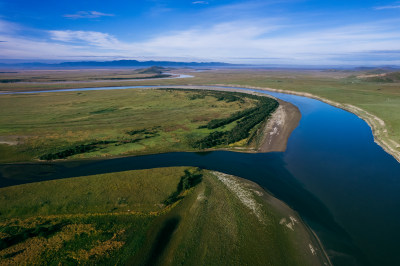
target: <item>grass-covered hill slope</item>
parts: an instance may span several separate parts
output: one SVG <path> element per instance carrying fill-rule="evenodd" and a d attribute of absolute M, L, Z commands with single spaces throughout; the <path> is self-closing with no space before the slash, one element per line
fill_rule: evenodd
<path fill-rule="evenodd" d="M 278 104 L 274 99 L 241 93 L 210 91 L 191 91 L 168 89 L 161 90 L 149 89 L 134 89 L 128 90 L 49 93 L 20 95 L 0 95 L 0 105 L 3 109 L 0 113 L 0 162 L 10 162 L 35 160 L 76 159 L 111 156 L 136 155 L 177 151 L 194 151 L 206 148 L 248 147 L 251 141 L 262 130 L 257 131 L 269 115 L 274 111 Z"/>
<path fill-rule="evenodd" d="M 374 74 L 361 76 L 361 79 L 366 80 L 364 81 L 372 82 L 387 83 L 400 82 L 400 72 L 389 72 L 391 73 Z"/>
<path fill-rule="evenodd" d="M 187 167 L 175 167 L 123 172 L 49 181 L 16 186 L 0 189 L 0 264 L 53 264 L 148 265 L 321 265 L 326 261 L 318 243 L 296 214 L 285 205 L 251 182 L 225 174 Z"/>
<path fill-rule="evenodd" d="M 167 70 L 167 68 L 157 66 L 153 66 L 151 67 L 137 70 L 138 73 L 143 74 L 162 74 L 162 72 Z"/>

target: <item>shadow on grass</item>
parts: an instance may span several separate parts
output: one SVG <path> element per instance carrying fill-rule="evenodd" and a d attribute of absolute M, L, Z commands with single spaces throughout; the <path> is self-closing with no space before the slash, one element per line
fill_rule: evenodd
<path fill-rule="evenodd" d="M 163 224 L 155 239 L 153 246 L 144 265 L 155 265 L 158 261 L 170 241 L 172 235 L 175 231 L 176 230 L 181 219 L 179 216 L 175 216 L 166 220 Z"/>
<path fill-rule="evenodd" d="M 64 222 L 53 225 L 43 224 L 37 226 L 33 228 L 29 228 L 21 230 L 19 233 L 0 239 L 0 250 L 2 250 L 14 245 L 21 243 L 30 238 L 37 237 L 43 237 L 48 238 L 53 235 L 59 232 L 66 224 L 65 222 Z"/>

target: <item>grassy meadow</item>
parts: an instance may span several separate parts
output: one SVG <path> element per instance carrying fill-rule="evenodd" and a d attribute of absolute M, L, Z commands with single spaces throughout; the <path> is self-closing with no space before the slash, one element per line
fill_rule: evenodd
<path fill-rule="evenodd" d="M 59 159 L 79 159 L 108 156 L 135 155 L 175 151 L 198 150 L 193 143 L 207 137 L 210 133 L 223 130 L 228 131 L 233 129 L 242 118 L 211 128 L 205 127 L 209 122 L 218 119 L 223 120 L 239 112 L 256 107 L 259 99 L 249 96 L 238 96 L 225 92 L 200 92 L 177 90 L 165 90 L 134 89 L 128 90 L 72 92 L 51 93 L 20 95 L 0 95 L 0 104 L 2 110 L 0 117 L 0 162 L 6 162 L 27 161 L 40 158 L 44 160 Z M 245 146 L 247 141 L 243 141 L 234 145 Z"/>
<path fill-rule="evenodd" d="M 320 248 L 312 235 L 294 212 L 253 183 L 220 173 L 189 167 L 172 167 L 144 170 L 139 170 L 57 180 L 14 186 L 0 189 L 0 260 L 2 264 L 93 264 L 176 265 L 180 264 L 201 265 L 322 265 L 325 260 Z"/>
<path fill-rule="evenodd" d="M 227 84 L 262 87 L 309 93 L 343 104 L 350 104 L 360 108 L 380 118 L 385 122 L 389 137 L 400 144 L 400 84 L 397 73 L 389 73 L 384 77 L 380 76 L 375 77 L 370 74 L 385 74 L 387 70 L 327 70 L 323 71 L 317 70 L 276 70 L 254 69 L 221 69 L 194 73 L 186 69 L 179 70 L 175 73 L 187 73 L 196 77 L 185 79 L 129 81 L 109 82 L 105 81 L 86 85 L 84 87 L 123 86 L 136 85 L 204 85 Z M 0 87 L 0 91 L 21 91 L 55 89 L 76 88 L 83 87 L 82 84 L 77 83 L 61 84 L 34 84 L 2 83 Z M 3 75 L 12 80 L 16 74 L 8 73 Z M 111 74 L 113 70 L 104 70 L 103 75 L 107 73 Z M 64 71 L 60 75 L 69 76 L 68 72 Z M 400 147 L 396 147 L 399 152 Z"/>
<path fill-rule="evenodd" d="M 202 79 L 205 84 L 230 84 L 278 89 L 300 92 L 305 92 L 340 103 L 353 105 L 362 109 L 382 119 L 385 123 L 389 137 L 400 144 L 400 82 L 397 80 L 375 82 L 361 77 L 365 72 L 359 71 L 273 71 L 228 70 L 211 73 L 199 73 L 195 75 Z M 400 153 L 400 147 L 395 148 Z"/>
<path fill-rule="evenodd" d="M 346 105 L 352 105 L 362 109 L 384 121 L 385 125 L 380 131 L 379 136 L 385 142 L 398 154 L 400 153 L 400 80 L 391 79 L 389 82 L 385 79 L 379 80 L 362 78 L 364 72 L 315 72 L 311 71 L 308 73 L 269 73 L 263 77 L 258 76 L 248 79 L 229 81 L 225 81 L 231 84 L 244 85 L 279 89 L 300 92 L 306 92 L 336 102 Z M 357 112 L 363 117 L 363 112 Z"/>
<path fill-rule="evenodd" d="M 346 105 L 352 105 L 362 109 L 384 121 L 389 140 L 385 139 L 386 132 L 380 136 L 395 150 L 400 154 L 400 89 L 399 72 L 395 72 L 383 69 L 329 70 L 297 70 L 277 69 L 273 70 L 257 69 L 217 69 L 219 70 L 190 73 L 196 77 L 188 79 L 161 80 L 156 83 L 163 85 L 170 84 L 182 85 L 186 84 L 201 85 L 234 85 L 251 86 L 309 93 L 336 102 Z M 154 82 L 146 81 L 148 82 L 141 82 L 140 85 L 155 84 Z M 391 140 L 395 141 L 397 144 L 391 145 Z M 379 76 L 374 76 L 377 72 Z M 24 90 L 27 88 L 20 88 Z"/>
<path fill-rule="evenodd" d="M 0 84 L 5 86 L 10 85 L 28 82 L 41 83 L 60 83 L 67 82 L 65 83 L 74 82 L 95 82 L 103 80 L 114 81 L 137 79 L 146 79 L 168 77 L 169 75 L 161 74 L 168 69 L 157 67 L 151 67 L 149 68 L 127 69 L 83 69 L 76 70 L 72 69 L 68 70 L 24 70 L 0 71 Z"/>

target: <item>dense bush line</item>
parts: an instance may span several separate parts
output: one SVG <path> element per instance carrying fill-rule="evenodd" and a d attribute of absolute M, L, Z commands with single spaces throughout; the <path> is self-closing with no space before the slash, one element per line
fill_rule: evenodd
<path fill-rule="evenodd" d="M 213 120 L 208 123 L 206 127 L 211 129 L 220 127 L 227 124 L 237 120 L 237 125 L 233 129 L 229 131 L 216 131 L 211 133 L 204 138 L 192 144 L 193 147 L 201 149 L 208 148 L 223 144 L 230 144 L 239 141 L 248 137 L 252 128 L 265 120 L 279 105 L 277 101 L 271 98 L 261 97 L 250 95 L 252 98 L 257 97 L 259 102 L 255 108 L 251 108 L 234 114 L 227 118 L 223 119 Z"/>
<path fill-rule="evenodd" d="M 172 88 L 162 88 L 158 90 L 176 91 L 174 90 L 179 91 L 190 92 L 189 96 L 188 94 L 188 99 L 193 100 L 199 99 L 203 99 L 207 96 L 213 97 L 217 99 L 219 101 L 224 101 L 228 103 L 238 101 L 242 103 L 244 103 L 243 96 L 247 94 L 242 93 L 230 92 L 219 91 L 203 90 L 180 89 Z"/>
<path fill-rule="evenodd" d="M 233 114 L 226 118 L 212 120 L 201 128 L 216 129 L 236 121 L 236 125 L 231 131 L 215 131 L 210 133 L 205 137 L 201 139 L 194 139 L 189 141 L 189 145 L 197 149 L 202 149 L 209 148 L 224 144 L 230 144 L 249 137 L 251 130 L 257 125 L 266 119 L 278 106 L 278 102 L 273 99 L 244 93 L 232 92 L 206 91 L 196 91 L 185 89 L 184 90 L 167 88 L 162 90 L 170 91 L 174 90 L 190 92 L 188 97 L 195 97 L 192 99 L 202 98 L 209 96 L 215 97 L 219 101 L 224 101 L 229 102 L 238 101 L 242 103 L 248 98 L 256 100 L 257 102 L 256 106 Z M 89 143 L 82 143 L 57 152 L 45 154 L 39 157 L 42 160 L 49 160 L 64 159 L 74 155 L 90 152 L 105 148 L 110 144 L 117 146 L 129 143 L 134 143 L 146 139 L 158 136 L 159 127 L 148 128 L 126 131 L 125 133 L 131 137 L 128 139 L 97 141 Z M 111 109 L 103 109 L 96 112 L 105 112 L 112 111 Z"/>
<path fill-rule="evenodd" d="M 127 131 L 126 134 L 133 136 L 141 134 L 146 135 L 152 136 L 156 136 L 158 132 L 158 130 L 156 130 L 160 127 L 154 127 L 156 128 L 146 129 L 147 128 L 142 129 Z"/>
<path fill-rule="evenodd" d="M 165 74 L 158 74 L 154 75 L 145 77 L 137 77 L 117 78 L 96 78 L 93 80 L 125 80 L 146 79 L 164 78 L 170 77 L 173 75 Z"/>
<path fill-rule="evenodd" d="M 215 119 L 211 120 L 208 124 L 200 127 L 200 128 L 204 128 L 213 129 L 218 128 L 225 125 L 229 124 L 245 116 L 247 116 L 256 111 L 257 107 L 253 108 L 251 108 L 241 111 L 237 112 L 233 114 L 227 118 L 219 119 Z"/>
<path fill-rule="evenodd" d="M 135 143 L 142 140 L 158 136 L 157 128 L 150 129 L 143 129 L 128 131 L 125 133 L 136 138 L 132 139 L 112 140 L 102 141 L 98 141 L 92 142 L 88 144 L 82 144 L 74 146 L 75 147 L 68 148 L 59 152 L 46 154 L 41 156 L 39 160 L 49 160 L 64 159 L 71 156 L 88 152 L 95 151 L 93 150 L 104 148 L 104 146 L 109 144 L 113 144 L 117 146 L 130 143 Z"/>
<path fill-rule="evenodd" d="M 64 159 L 68 157 L 72 156 L 76 154 L 86 153 L 87 152 L 92 151 L 98 148 L 98 145 L 105 144 L 117 143 L 119 141 L 96 141 L 98 142 L 94 142 L 87 144 L 81 144 L 71 148 L 69 148 L 59 152 L 46 154 L 41 156 L 40 159 L 43 160 L 47 160 Z"/>
<path fill-rule="evenodd" d="M 182 192 L 195 186 L 200 183 L 202 179 L 202 175 L 199 169 L 193 173 L 191 173 L 188 169 L 184 170 L 184 174 L 181 178 L 180 181 L 177 186 L 177 190 L 170 195 L 163 203 L 167 205 L 169 205 L 173 203 L 182 198 L 183 197 L 179 196 Z"/>

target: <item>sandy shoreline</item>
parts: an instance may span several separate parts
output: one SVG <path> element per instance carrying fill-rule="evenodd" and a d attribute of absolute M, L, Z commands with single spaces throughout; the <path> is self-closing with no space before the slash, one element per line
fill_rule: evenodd
<path fill-rule="evenodd" d="M 263 133 L 263 139 L 259 148 L 258 147 L 258 152 L 282 152 L 286 150 L 288 140 L 290 136 L 293 131 L 298 125 L 301 118 L 301 114 L 298 108 L 292 104 L 281 100 L 277 99 L 279 103 L 279 107 L 272 115 L 268 120 Z"/>
<path fill-rule="evenodd" d="M 254 150 L 243 148 L 239 148 L 227 149 L 234 151 L 246 152 L 246 151 L 263 153 L 268 152 L 284 152 L 286 149 L 288 140 L 292 132 L 298 125 L 301 118 L 300 110 L 294 105 L 288 102 L 276 98 L 270 95 L 265 94 L 252 91 L 244 91 L 240 89 L 228 88 L 223 88 L 211 86 L 180 85 L 170 87 L 195 90 L 206 90 L 223 91 L 245 93 L 265 97 L 273 98 L 279 102 L 279 107 L 268 119 L 262 131 L 262 139 L 259 145 Z M 150 90 L 154 88 L 146 88 Z"/>
<path fill-rule="evenodd" d="M 365 121 L 370 127 L 372 131 L 374 137 L 374 141 L 388 153 L 392 156 L 400 163 L 400 152 L 398 149 L 400 148 L 400 144 L 390 138 L 384 121 L 378 117 L 358 107 L 348 104 L 343 104 L 329 100 L 325 98 L 314 95 L 310 93 L 301 92 L 269 88 L 249 86 L 244 85 L 226 84 L 216 84 L 213 86 L 226 86 L 252 89 L 269 91 L 295 95 L 302 96 L 314 99 L 321 101 L 333 106 L 344 110 L 352 113 L 356 115 L 361 119 Z"/>
<path fill-rule="evenodd" d="M 298 108 L 294 105 L 288 102 L 276 98 L 270 95 L 249 91 L 244 91 L 240 89 L 240 87 L 252 89 L 253 87 L 226 85 L 227 86 L 238 87 L 238 89 L 230 88 L 221 88 L 213 86 L 190 86 L 175 85 L 170 88 L 180 88 L 198 90 L 211 90 L 236 92 L 259 95 L 260 96 L 274 98 L 279 102 L 279 106 L 275 112 L 269 117 L 263 129 L 261 143 L 256 150 L 236 149 L 234 148 L 229 150 L 244 152 L 282 152 L 286 150 L 288 140 L 292 132 L 298 125 L 301 118 L 301 114 Z M 264 201 L 285 213 L 296 217 L 309 233 L 311 239 L 310 240 L 313 245 L 309 247 L 312 254 L 328 265 L 331 265 L 329 258 L 322 244 L 315 233 L 308 226 L 305 222 L 301 220 L 300 216 L 287 205 L 285 203 L 271 195 L 257 184 L 251 181 L 242 178 L 236 177 L 244 186 L 251 187 L 252 190 L 261 195 Z M 253 89 L 267 90 L 274 91 L 273 89 L 257 88 Z M 316 248 L 317 253 L 314 253 L 314 248 Z M 153 88 L 145 88 L 149 90 Z"/>
<path fill-rule="evenodd" d="M 256 194 L 262 200 L 263 204 L 270 206 L 279 212 L 283 216 L 280 223 L 283 226 L 287 226 L 290 232 L 295 232 L 302 235 L 302 239 L 308 239 L 308 246 L 302 247 L 304 253 L 308 253 L 312 259 L 310 262 L 313 265 L 332 265 L 330 259 L 319 238 L 301 218 L 301 216 L 284 202 L 275 197 L 269 192 L 265 190 L 255 182 L 236 176 L 229 175 L 215 171 L 211 172 L 216 176 L 220 175 L 227 176 L 234 179 L 240 187 L 238 190 L 246 190 L 255 196 Z M 240 198 L 247 194 L 239 191 L 237 193 Z M 249 203 L 250 199 L 245 199 L 243 203 Z M 289 221 L 286 224 L 282 221 Z M 233 189 L 232 193 L 236 193 Z"/>
<path fill-rule="evenodd" d="M 265 97 L 273 98 L 279 102 L 279 106 L 275 112 L 269 117 L 260 133 L 261 135 L 261 141 L 254 147 L 234 147 L 222 150 L 227 150 L 245 152 L 284 152 L 286 149 L 288 140 L 293 130 L 297 127 L 301 117 L 301 113 L 297 107 L 290 103 L 276 98 L 270 95 L 265 94 L 252 91 L 244 91 L 238 87 L 238 89 L 232 88 L 224 88 L 212 86 L 206 86 L 202 85 L 198 86 L 194 85 L 178 85 L 174 86 L 165 86 L 169 87 L 193 90 L 204 90 L 223 91 L 245 93 Z M 19 143 L 7 141 L 0 138 L 0 144 L 15 145 Z M 147 87 L 142 89 L 159 89 L 158 85 L 153 87 Z"/>

